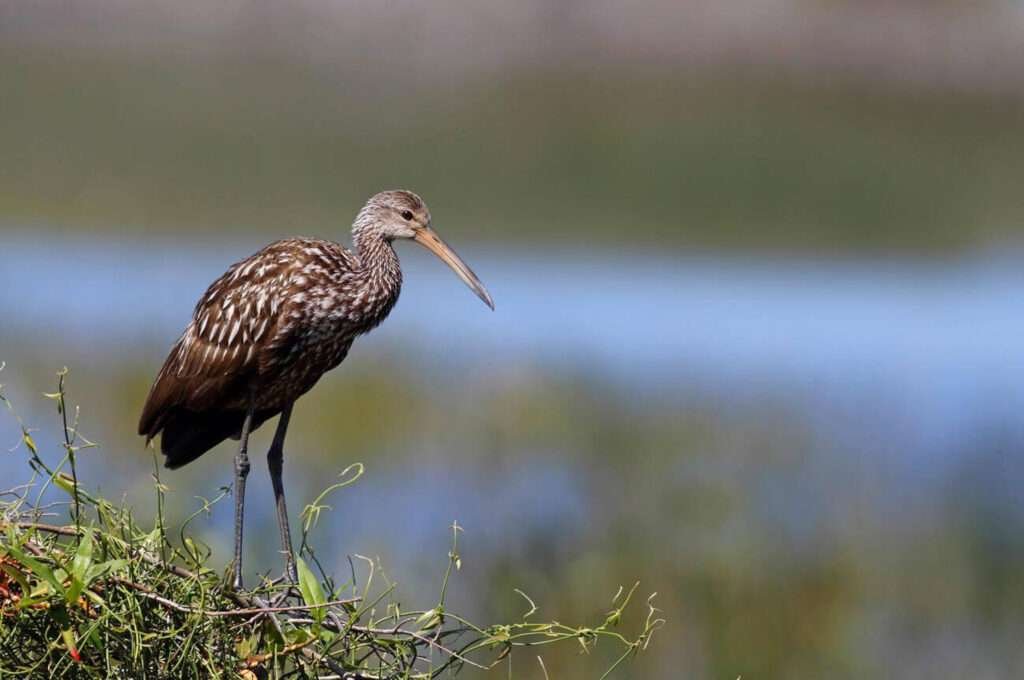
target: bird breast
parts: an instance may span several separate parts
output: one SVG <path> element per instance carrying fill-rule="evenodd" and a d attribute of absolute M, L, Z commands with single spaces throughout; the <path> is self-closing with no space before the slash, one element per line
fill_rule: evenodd
<path fill-rule="evenodd" d="M 203 382 L 196 389 L 199 394 L 219 391 L 218 384 L 228 377 L 245 378 L 275 407 L 279 401 L 287 401 L 310 389 L 317 379 L 344 359 L 354 338 L 378 325 L 394 305 L 400 286 L 400 276 L 372 270 L 338 244 L 312 239 L 288 239 L 271 245 L 233 266 L 208 288 L 194 310 L 193 320 L 165 368 L 184 380 L 193 376 Z"/>

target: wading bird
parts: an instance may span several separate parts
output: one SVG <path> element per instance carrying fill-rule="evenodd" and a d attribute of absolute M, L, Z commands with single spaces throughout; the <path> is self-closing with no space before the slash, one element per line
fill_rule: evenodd
<path fill-rule="evenodd" d="M 201 297 L 183 334 L 173 346 L 148 395 L 138 426 L 147 443 L 162 433 L 160 446 L 167 468 L 180 468 L 229 437 L 241 440 L 234 463 L 235 530 L 234 587 L 242 588 L 242 542 L 245 485 L 250 466 L 247 450 L 249 434 L 268 419 L 281 415 L 267 456 L 288 577 L 295 583 L 296 577 L 282 478 L 284 440 L 295 401 L 312 388 L 321 376 L 344 360 L 355 338 L 379 325 L 392 309 L 399 295 L 403 274 L 392 242 L 411 238 L 438 256 L 493 310 L 494 302 L 471 268 L 433 232 L 428 206 L 410 191 L 386 191 L 373 196 L 358 213 L 352 228 L 354 252 L 328 240 L 297 238 L 277 241 L 230 267 Z"/>

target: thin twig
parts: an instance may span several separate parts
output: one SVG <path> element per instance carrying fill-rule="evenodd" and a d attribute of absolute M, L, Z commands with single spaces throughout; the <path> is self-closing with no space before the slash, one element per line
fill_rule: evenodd
<path fill-rule="evenodd" d="M 110 581 L 137 591 L 144 597 L 157 602 L 167 607 L 183 613 L 196 614 L 211 617 L 243 617 L 261 614 L 280 613 L 295 611 L 309 611 L 318 607 L 351 605 L 359 601 L 359 598 L 331 601 L 318 605 L 299 605 L 280 607 L 255 607 L 226 610 L 206 610 L 187 606 L 161 596 L 147 586 L 116 577 L 111 577 Z"/>

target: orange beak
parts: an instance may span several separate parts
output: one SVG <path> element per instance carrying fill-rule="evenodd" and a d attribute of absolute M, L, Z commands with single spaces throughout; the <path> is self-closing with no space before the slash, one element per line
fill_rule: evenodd
<path fill-rule="evenodd" d="M 413 240 L 426 248 L 447 264 L 478 297 L 494 311 L 495 306 L 492 298 L 480 280 L 464 261 L 440 238 L 431 227 L 423 227 L 416 230 Z"/>

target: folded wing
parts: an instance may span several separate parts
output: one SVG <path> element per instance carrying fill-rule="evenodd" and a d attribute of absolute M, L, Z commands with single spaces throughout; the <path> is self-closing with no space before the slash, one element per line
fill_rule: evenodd
<path fill-rule="evenodd" d="M 224 439 L 238 434 L 251 397 L 251 390 L 259 370 L 259 358 L 275 332 L 289 274 L 274 250 L 266 249 L 236 264 L 210 286 L 195 308 L 191 322 L 171 350 L 148 395 L 139 423 L 139 433 L 150 440 L 162 432 L 161 450 L 167 457 L 167 466 L 176 467 L 192 460 Z M 258 412 L 257 421 L 262 422 L 276 413 Z"/>

